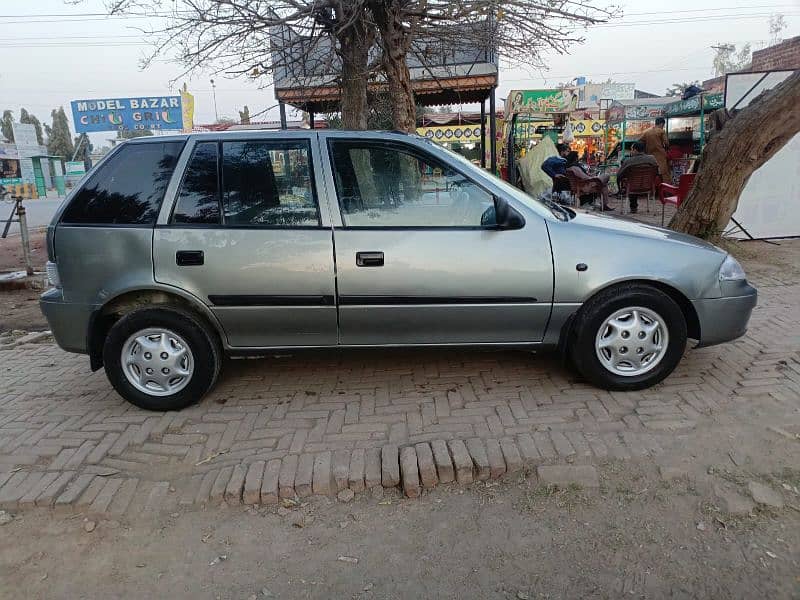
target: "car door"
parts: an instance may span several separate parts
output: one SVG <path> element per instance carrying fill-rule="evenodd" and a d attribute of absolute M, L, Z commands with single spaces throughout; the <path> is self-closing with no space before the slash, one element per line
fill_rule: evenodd
<path fill-rule="evenodd" d="M 319 170 L 319 157 L 312 153 L 312 135 L 272 134 L 259 137 L 223 137 L 219 139 L 200 138 L 185 150 L 185 171 L 177 189 L 172 212 L 163 211 L 153 237 L 155 280 L 184 289 L 206 303 L 218 318 L 232 347 L 318 346 L 337 344 L 337 325 L 332 237 L 328 211 L 320 211 L 314 173 Z"/>
<path fill-rule="evenodd" d="M 325 145 L 330 157 L 329 192 L 337 195 L 328 202 L 338 209 L 334 234 L 338 292 L 340 341 L 344 345 L 417 344 L 527 343 L 542 341 L 551 310 L 553 283 L 552 258 L 544 219 L 531 213 L 521 229 L 501 230 L 494 226 L 494 196 L 455 167 L 425 151 L 421 146 L 391 138 L 328 136 Z"/>

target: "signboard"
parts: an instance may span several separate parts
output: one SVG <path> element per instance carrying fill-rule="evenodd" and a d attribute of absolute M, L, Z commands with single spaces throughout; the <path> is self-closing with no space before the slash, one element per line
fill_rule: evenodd
<path fill-rule="evenodd" d="M 587 137 L 602 136 L 605 128 L 605 121 L 601 120 L 587 119 L 579 119 L 581 120 L 570 119 L 574 137 Z M 515 128 L 516 135 L 526 137 L 542 137 L 535 131 L 540 127 L 553 127 L 553 121 L 539 121 L 527 123 L 518 121 Z"/>
<path fill-rule="evenodd" d="M 452 125 L 448 126 L 420 127 L 416 129 L 417 134 L 425 137 L 433 141 L 442 143 L 459 142 L 480 142 L 481 136 L 481 129 L 480 125 Z"/>
<path fill-rule="evenodd" d="M 723 107 L 724 101 L 722 92 L 713 94 L 700 94 L 684 100 L 680 100 L 667 105 L 664 108 L 665 116 L 669 117 L 699 114 L 702 100 L 703 112 L 709 112 Z"/>
<path fill-rule="evenodd" d="M 20 161 L 21 178 L 23 183 L 35 183 L 35 174 L 31 157 L 46 154 L 46 148 L 39 146 L 34 125 L 14 122 L 12 125 L 15 143 Z"/>
<path fill-rule="evenodd" d="M 72 177 L 82 177 L 86 172 L 85 165 L 83 161 L 67 161 L 65 164 L 66 170 L 65 175 Z"/>
<path fill-rule="evenodd" d="M 578 90 L 573 88 L 565 88 L 563 89 L 528 90 L 511 90 L 506 103 L 506 119 L 508 120 L 511 114 L 520 112 L 527 113 L 568 113 L 578 109 Z"/>
<path fill-rule="evenodd" d="M 81 133 L 108 131 L 147 130 L 183 130 L 183 112 L 181 96 L 156 96 L 148 97 L 105 99 L 75 100 L 71 102 L 72 114 L 76 132 Z"/>

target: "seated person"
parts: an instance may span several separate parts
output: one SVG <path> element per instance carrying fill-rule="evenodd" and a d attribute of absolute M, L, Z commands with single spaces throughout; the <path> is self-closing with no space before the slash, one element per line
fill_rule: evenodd
<path fill-rule="evenodd" d="M 581 205 L 586 204 L 592 201 L 595 194 L 599 194 L 602 200 L 603 210 L 609 211 L 615 209 L 608 204 L 609 194 L 608 186 L 609 176 L 604 174 L 591 177 L 586 167 L 579 162 L 578 153 L 574 151 L 567 153 L 565 169 L 575 168 L 579 170 L 587 177 L 582 189 L 590 193 L 581 194 L 580 199 Z"/>
<path fill-rule="evenodd" d="M 617 182 L 624 181 L 626 172 L 632 167 L 643 164 L 654 166 L 657 170 L 660 165 L 654 156 L 645 153 L 645 144 L 640 141 L 635 141 L 631 147 L 631 154 L 622 160 L 619 171 L 617 173 Z M 630 207 L 631 213 L 636 213 L 638 209 L 638 199 L 634 196 L 630 196 Z"/>
<path fill-rule="evenodd" d="M 568 144 L 560 143 L 555 146 L 559 155 L 549 157 L 542 163 L 541 168 L 553 181 L 553 192 L 570 191 L 568 180 L 564 179 L 566 167 L 566 157 L 569 152 Z"/>

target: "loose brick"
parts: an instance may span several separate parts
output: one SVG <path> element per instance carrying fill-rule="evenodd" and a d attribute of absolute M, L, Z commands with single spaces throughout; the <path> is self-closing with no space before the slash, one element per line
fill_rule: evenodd
<path fill-rule="evenodd" d="M 215 469 L 204 474 L 196 495 L 196 502 L 199 504 L 205 504 L 209 502 L 211 491 L 219 473 Z"/>
<path fill-rule="evenodd" d="M 406 446 L 401 449 L 399 459 L 402 478 L 402 484 L 404 492 L 409 498 L 415 498 L 419 496 L 420 492 L 420 482 L 416 452 L 413 446 Z"/>
<path fill-rule="evenodd" d="M 336 485 L 336 492 L 340 491 L 348 487 L 349 468 L 350 462 L 350 450 L 337 450 L 333 453 L 332 466 L 333 474 Z"/>
<path fill-rule="evenodd" d="M 315 458 L 313 454 L 306 453 L 301 455 L 298 460 L 298 464 L 297 471 L 295 475 L 295 492 L 301 498 L 310 496 L 313 492 L 313 478 L 314 460 Z"/>
<path fill-rule="evenodd" d="M 444 440 L 434 440 L 430 442 L 439 481 L 442 483 L 449 483 L 455 481 L 454 468 L 447 445 Z"/>
<path fill-rule="evenodd" d="M 455 470 L 456 481 L 462 485 L 466 485 L 472 483 L 473 479 L 473 465 L 472 460 L 463 441 L 459 440 L 449 440 L 448 446 Z"/>
<path fill-rule="evenodd" d="M 226 488 L 229 480 L 233 472 L 233 466 L 229 466 L 221 469 L 216 479 L 215 480 L 210 492 L 210 502 L 213 504 L 219 504 L 223 502 Z"/>
<path fill-rule="evenodd" d="M 232 505 L 241 504 L 242 500 L 242 494 L 246 473 L 245 467 L 240 464 L 239 465 L 235 465 L 230 479 L 226 487 L 225 494 L 225 500 L 227 503 Z"/>
<path fill-rule="evenodd" d="M 332 495 L 336 488 L 336 484 L 333 478 L 332 467 L 332 451 L 325 451 L 317 454 L 315 458 L 313 478 L 313 493 L 319 495 Z"/>
<path fill-rule="evenodd" d="M 429 489 L 435 487 L 438 482 L 438 477 L 432 451 L 428 443 L 419 443 L 414 446 L 416 451 L 421 483 L 424 488 Z"/>
<path fill-rule="evenodd" d="M 365 487 L 365 467 L 366 453 L 364 449 L 356 449 L 351 453 L 348 474 L 348 486 L 353 492 L 358 493 L 364 491 Z"/>
<path fill-rule="evenodd" d="M 380 448 L 371 448 L 366 450 L 365 475 L 365 485 L 367 489 L 373 488 L 381 485 L 381 457 Z"/>
<path fill-rule="evenodd" d="M 243 503 L 247 505 L 254 505 L 259 503 L 260 499 L 260 492 L 263 475 L 266 464 L 265 461 L 255 461 L 249 465 L 245 477 L 242 498 Z"/>
<path fill-rule="evenodd" d="M 381 482 L 383 487 L 388 488 L 395 487 L 400 484 L 400 477 L 399 454 L 398 447 L 394 445 L 386 445 L 381 448 Z"/>
<path fill-rule="evenodd" d="M 532 436 L 529 434 L 525 433 L 517 436 L 517 443 L 523 460 L 529 464 L 535 464 L 540 461 L 541 457 L 537 449 Z"/>
<path fill-rule="evenodd" d="M 511 439 L 505 438 L 500 440 L 500 445 L 504 459 L 505 459 L 506 467 L 508 473 L 514 473 L 522 470 L 523 462 L 519 451 L 514 443 Z"/>
<path fill-rule="evenodd" d="M 475 479 L 483 481 L 490 479 L 490 466 L 486 450 L 482 441 L 478 438 L 471 438 L 466 440 L 465 444 L 475 466 Z"/>
<path fill-rule="evenodd" d="M 262 504 L 274 504 L 278 502 L 278 493 L 279 477 L 281 466 L 281 460 L 276 458 L 267 462 L 262 482 L 260 499 Z"/>
<path fill-rule="evenodd" d="M 576 485 L 585 488 L 599 488 L 599 477 L 595 468 L 591 466 L 581 465 L 577 466 L 538 466 L 537 471 L 538 477 L 541 483 L 548 485 L 555 485 L 561 487 L 566 487 L 572 485 Z"/>
<path fill-rule="evenodd" d="M 279 474 L 279 496 L 282 498 L 293 498 L 295 494 L 294 484 L 296 472 L 298 464 L 298 456 L 294 455 L 290 455 L 283 458 L 281 468 Z"/>
<path fill-rule="evenodd" d="M 499 442 L 494 439 L 486 440 L 486 449 L 490 470 L 490 475 L 492 479 L 496 479 L 502 476 L 506 471 L 506 466 L 502 451 Z"/>

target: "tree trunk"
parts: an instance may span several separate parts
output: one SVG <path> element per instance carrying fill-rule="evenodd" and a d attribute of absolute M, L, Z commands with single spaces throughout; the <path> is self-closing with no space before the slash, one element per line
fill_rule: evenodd
<path fill-rule="evenodd" d="M 774 88 L 755 100 L 726 123 L 723 129 L 715 134 L 704 149 L 701 161 L 701 167 L 691 191 L 670 222 L 669 228 L 701 237 L 713 239 L 719 237 L 728 224 L 737 207 L 739 196 L 753 173 L 773 156 L 800 131 L 800 111 L 797 107 L 797 99 L 800 95 L 800 70 Z"/>
<path fill-rule="evenodd" d="M 367 78 L 369 51 L 374 38 L 363 19 L 357 19 L 338 34 L 339 52 L 342 61 L 341 80 L 341 109 L 342 121 L 344 129 L 366 130 L 368 110 L 367 97 Z"/>
<path fill-rule="evenodd" d="M 372 10 L 379 34 L 380 45 L 382 52 L 382 64 L 392 105 L 392 116 L 393 128 L 397 130 L 412 133 L 416 131 L 416 108 L 410 73 L 406 60 L 411 32 L 406 30 L 403 21 L 402 0 L 378 0 L 372 4 Z"/>

